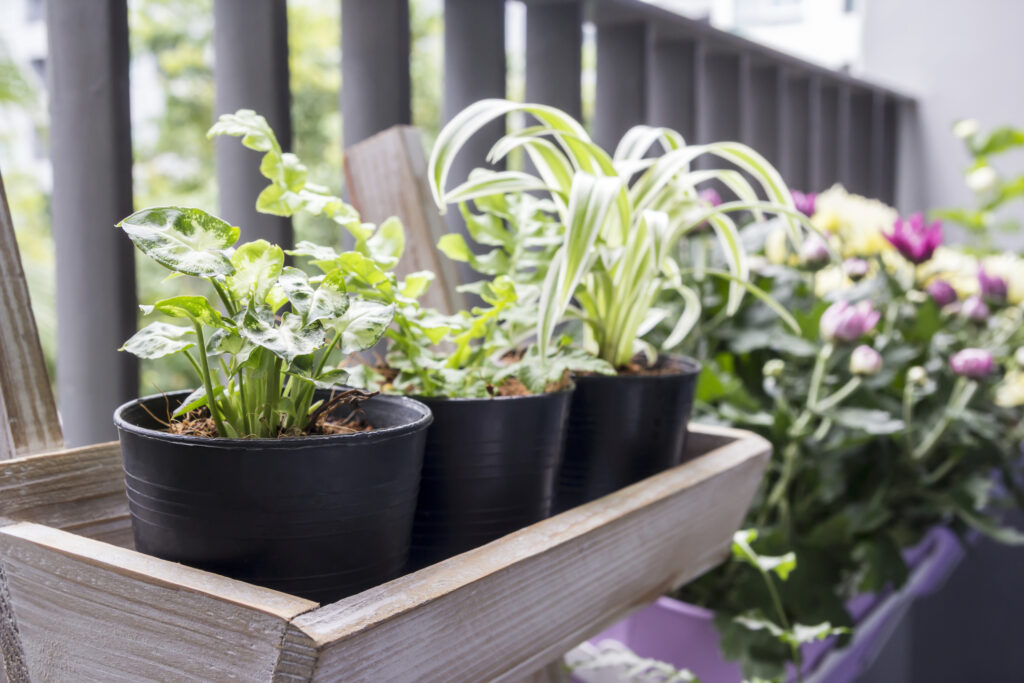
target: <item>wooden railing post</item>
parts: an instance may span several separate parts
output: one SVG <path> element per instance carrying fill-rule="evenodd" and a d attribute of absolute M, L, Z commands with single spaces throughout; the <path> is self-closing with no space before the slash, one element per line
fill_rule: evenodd
<path fill-rule="evenodd" d="M 681 133 L 689 144 L 696 141 L 698 89 L 702 73 L 703 48 L 700 42 L 656 37 L 651 41 L 647 74 L 646 101 L 647 124 L 668 127 Z"/>
<path fill-rule="evenodd" d="M 469 105 L 483 98 L 505 98 L 506 92 L 505 0 L 444 0 L 444 70 L 443 119 L 447 122 Z M 474 135 L 455 158 L 449 174 L 449 186 L 463 182 L 473 168 L 485 165 L 484 160 L 491 147 L 505 132 L 505 121 L 494 121 Z M 449 231 L 466 231 L 460 213 L 453 207 L 445 214 Z M 459 264 L 463 282 L 475 281 L 480 277 L 465 263 Z M 478 248 L 470 239 L 471 246 Z"/>
<path fill-rule="evenodd" d="M 214 0 L 214 68 L 216 91 L 216 114 L 233 112 L 241 108 L 253 109 L 265 116 L 285 150 L 291 146 L 291 131 L 286 0 Z M 217 171 L 221 217 L 242 228 L 242 241 L 262 238 L 276 244 L 289 245 L 293 242 L 291 220 L 257 212 L 255 206 L 257 196 L 268 184 L 259 171 L 259 153 L 243 148 L 235 139 L 221 138 L 216 141 Z"/>
<path fill-rule="evenodd" d="M 646 23 L 638 22 L 619 23 L 610 21 L 597 24 L 596 92 L 593 131 L 594 140 L 611 153 L 622 136 L 629 128 L 646 120 L 646 97 L 645 93 L 649 28 Z"/>
<path fill-rule="evenodd" d="M 411 123 L 410 45 L 409 0 L 342 0 L 342 83 L 341 106 L 343 114 L 343 143 L 346 148 L 392 126 Z"/>
<path fill-rule="evenodd" d="M 48 66 L 53 172 L 53 230 L 55 238 L 58 330 L 57 386 L 65 439 L 72 446 L 108 441 L 115 436 L 112 415 L 116 406 L 138 395 L 137 363 L 132 356 L 116 351 L 135 330 L 137 317 L 133 244 L 113 225 L 132 212 L 131 127 L 129 108 L 129 50 L 126 0 L 50 0 L 46 5 L 49 60 Z"/>
<path fill-rule="evenodd" d="M 526 100 L 554 106 L 581 120 L 581 101 L 582 37 L 583 12 L 581 0 L 564 0 L 533 2 L 528 1 L 526 19 L 526 71 L 525 84 Z"/>

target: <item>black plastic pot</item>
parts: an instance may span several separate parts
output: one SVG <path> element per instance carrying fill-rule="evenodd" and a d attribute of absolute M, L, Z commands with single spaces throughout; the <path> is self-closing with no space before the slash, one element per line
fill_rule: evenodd
<path fill-rule="evenodd" d="M 413 530 L 409 569 L 415 570 L 484 544 L 543 519 L 550 515 L 555 479 L 565 438 L 571 390 L 541 395 L 476 399 L 421 398 L 432 410 L 435 420 L 428 431 L 419 496 Z"/>
<path fill-rule="evenodd" d="M 677 371 L 671 374 L 643 375 L 587 375 L 578 377 L 570 413 L 565 452 L 558 479 L 555 509 L 561 511 L 583 504 L 681 463 L 684 457 L 688 422 L 691 413 L 700 365 L 697 361 L 684 357 L 663 357 L 659 366 Z"/>
<path fill-rule="evenodd" d="M 424 404 L 404 397 L 376 396 L 362 405 L 374 430 L 357 434 L 268 439 L 211 439 L 167 434 L 147 411 L 162 418 L 185 397 L 186 392 L 143 398 L 121 406 L 113 416 L 119 432 L 136 550 L 324 603 L 352 594 L 398 576 L 406 562 L 426 434 L 432 416 Z"/>

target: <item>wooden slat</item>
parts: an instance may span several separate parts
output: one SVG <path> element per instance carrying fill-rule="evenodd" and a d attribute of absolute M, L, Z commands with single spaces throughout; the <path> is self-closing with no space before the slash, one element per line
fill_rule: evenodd
<path fill-rule="evenodd" d="M 427 166 L 419 131 L 411 126 L 395 126 L 346 149 L 345 159 L 346 185 L 352 202 L 366 221 L 378 223 L 393 215 L 402 219 L 406 234 L 406 252 L 396 271 L 401 275 L 420 270 L 430 270 L 436 274 L 436 279 L 422 299 L 426 305 L 450 314 L 466 307 L 463 295 L 455 290 L 461 280 L 457 264 L 439 253 L 434 245 L 447 230 L 429 193 L 427 175 Z"/>
<path fill-rule="evenodd" d="M 278 663 L 278 651 L 289 620 L 316 607 L 315 603 L 31 523 L 22 523 L 0 529 L 0 545 L 11 603 L 23 644 L 29 676 L 38 681 L 241 680 L 270 680 Z"/>
<path fill-rule="evenodd" d="M 131 546 L 131 533 L 119 446 L 116 442 L 0 462 L 0 517 L 21 521 L 29 521 L 126 546 Z"/>
<path fill-rule="evenodd" d="M 47 372 L 40 342 L 2 179 L 0 177 L 0 321 L 0 423 L 0 459 L 14 458 L 64 447 L 56 407 Z"/>
<path fill-rule="evenodd" d="M 723 559 L 753 495 L 770 452 L 769 443 L 747 432 L 692 424 L 688 446 L 693 461 L 447 561 L 317 610 L 313 603 L 151 557 L 38 524 L 22 522 L 0 528 L 0 574 L 9 599 L 0 602 L 0 641 L 19 633 L 24 655 L 12 659 L 35 680 L 229 679 L 291 681 L 322 680 L 513 680 L 532 674 L 566 650 L 665 591 L 692 579 Z M 9 461 L 0 468 L 0 515 L 33 518 L 94 533 L 113 509 L 123 515 L 122 477 L 116 443 Z"/>
<path fill-rule="evenodd" d="M 320 652 L 314 679 L 326 681 L 515 679 L 532 673 L 567 649 L 668 590 L 700 575 L 725 558 L 732 533 L 740 525 L 770 453 L 769 443 L 748 433 L 702 428 L 694 447 L 724 438 L 733 441 L 700 458 L 424 570 L 296 618 L 291 636 L 307 652 L 316 647 Z"/>

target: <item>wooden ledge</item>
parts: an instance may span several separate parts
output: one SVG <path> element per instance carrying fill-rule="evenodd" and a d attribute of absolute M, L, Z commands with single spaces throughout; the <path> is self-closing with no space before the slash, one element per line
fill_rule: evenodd
<path fill-rule="evenodd" d="M 663 593 L 700 575 L 723 559 L 753 497 L 771 450 L 767 441 L 744 431 L 692 424 L 687 463 L 441 563 L 326 606 L 151 557 L 86 536 L 106 537 L 130 546 L 119 454 L 114 443 L 0 463 L 0 516 L 24 521 L 0 528 L 0 572 L 6 576 L 6 610 L 16 622 L 28 673 L 41 680 L 187 678 L 297 681 L 456 680 L 512 679 L 530 674 L 581 641 Z"/>

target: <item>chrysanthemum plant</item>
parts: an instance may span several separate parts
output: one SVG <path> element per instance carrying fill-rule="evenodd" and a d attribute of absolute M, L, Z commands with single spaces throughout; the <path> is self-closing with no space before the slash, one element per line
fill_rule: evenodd
<path fill-rule="evenodd" d="M 400 281 L 391 271 L 405 249 L 402 225 L 394 218 L 378 226 L 362 223 L 352 207 L 306 179 L 306 168 L 294 154 L 283 152 L 266 120 L 248 109 L 222 116 L 208 134 L 239 136 L 245 146 L 264 153 L 259 170 L 271 183 L 257 198 L 258 211 L 286 217 L 301 211 L 330 218 L 354 236 L 355 248 L 343 253 L 303 241 L 289 254 L 311 258 L 322 274 L 311 276 L 297 268 L 285 265 L 285 250 L 261 239 L 236 246 L 241 230 L 197 208 L 159 207 L 136 212 L 118 224 L 142 252 L 173 272 L 172 277 L 186 275 L 206 281 L 215 294 L 214 302 L 200 295 L 175 296 L 141 308 L 145 314 L 158 313 L 187 321 L 187 327 L 159 321 L 147 325 L 126 342 L 123 349 L 143 358 L 155 359 L 179 352 L 186 355 L 202 383 L 173 413 L 174 418 L 205 407 L 219 437 L 270 437 L 306 433 L 323 402 L 314 399 L 317 387 L 332 387 L 348 379 L 349 372 L 337 365 L 351 354 L 373 346 L 393 322 L 409 336 L 436 334 L 418 315 L 416 300 L 432 279 L 431 273 L 415 273 Z"/>
<path fill-rule="evenodd" d="M 709 224 L 722 247 L 728 269 L 705 269 L 704 274 L 728 281 L 728 308 L 735 312 L 748 292 L 767 301 L 792 323 L 790 316 L 750 282 L 749 265 L 733 217 L 737 212 L 772 213 L 782 217 L 794 242 L 799 244 L 802 218 L 780 176 L 770 164 L 746 145 L 730 142 L 686 146 L 682 136 L 670 129 L 639 126 L 628 132 L 611 155 L 594 143 L 577 120 L 552 107 L 484 99 L 461 112 L 441 131 L 429 162 L 429 178 L 434 199 L 442 210 L 450 203 L 489 202 L 495 197 L 538 194 L 548 199 L 551 232 L 558 244 L 537 291 L 538 318 L 535 331 L 541 363 L 552 353 L 555 328 L 568 316 L 583 321 L 585 349 L 616 368 L 625 368 L 641 352 L 653 366 L 659 351 L 643 338 L 669 311 L 656 305 L 660 295 L 669 292 L 685 301 L 686 307 L 661 347 L 670 350 L 684 340 L 700 316 L 701 300 L 689 283 L 695 273 L 676 258 L 680 241 Z M 488 123 L 514 113 L 529 114 L 539 122 L 504 136 L 493 147 L 486 161 L 497 164 L 517 149 L 523 149 L 537 172 L 477 170 L 462 184 L 449 189 L 448 176 L 453 160 L 466 141 Z M 719 181 L 737 197 L 716 207 L 698 197 L 700 184 Z M 690 164 L 703 155 L 717 157 L 743 170 L 725 169 L 693 170 Z M 660 145 L 663 154 L 649 156 Z"/>

